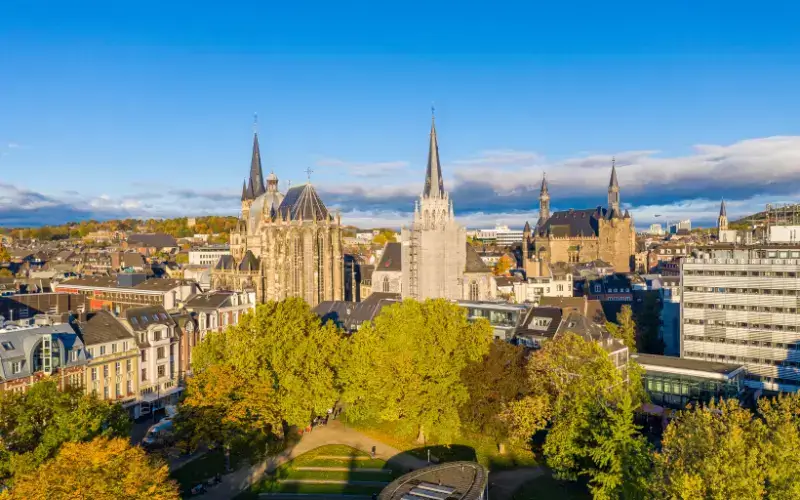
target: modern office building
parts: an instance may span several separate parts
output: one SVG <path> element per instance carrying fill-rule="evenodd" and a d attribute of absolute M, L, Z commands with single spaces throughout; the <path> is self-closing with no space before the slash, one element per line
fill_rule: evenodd
<path fill-rule="evenodd" d="M 687 404 L 708 403 L 713 399 L 728 398 L 739 398 L 743 393 L 743 383 L 746 373 L 744 365 L 697 360 L 647 354 L 632 354 L 631 356 L 644 370 L 643 383 L 653 405 L 682 410 Z"/>
<path fill-rule="evenodd" d="M 682 297 L 681 318 L 681 358 L 695 359 L 744 365 L 748 373 L 746 385 L 758 389 L 792 391 L 800 389 L 800 283 L 800 245 L 747 246 L 721 245 L 699 248 L 695 256 L 684 259 L 681 268 Z"/>
<path fill-rule="evenodd" d="M 188 254 L 189 264 L 193 265 L 212 266 L 216 266 L 222 256 L 227 255 L 231 255 L 230 249 L 228 245 L 220 245 L 218 246 L 206 246 L 190 250 Z"/>

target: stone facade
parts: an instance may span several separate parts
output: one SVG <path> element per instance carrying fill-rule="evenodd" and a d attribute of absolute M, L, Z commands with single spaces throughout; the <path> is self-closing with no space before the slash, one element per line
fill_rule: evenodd
<path fill-rule="evenodd" d="M 452 300 L 487 300 L 495 295 L 494 279 L 489 269 L 466 241 L 466 229 L 455 221 L 452 199 L 444 189 L 435 125 L 432 121 L 425 186 L 419 199 L 415 204 L 414 215 L 411 225 L 402 229 L 401 242 L 388 245 L 380 262 L 373 273 L 373 291 L 387 291 L 399 293 L 405 298 L 424 300 L 430 298 L 446 298 Z M 393 259 L 389 265 L 387 259 Z"/>
<path fill-rule="evenodd" d="M 340 216 L 330 214 L 310 182 L 290 189 L 284 195 L 278 191 L 278 180 L 274 173 L 269 174 L 264 188 L 257 134 L 254 141 L 249 181 L 243 185 L 241 217 L 236 229 L 231 232 L 230 241 L 231 255 L 222 257 L 212 273 L 212 286 L 216 289 L 243 291 L 254 291 L 258 302 L 283 299 L 292 296 L 303 297 L 312 307 L 325 300 L 342 300 L 344 287 L 342 233 Z"/>
<path fill-rule="evenodd" d="M 608 209 L 599 206 L 595 209 L 571 210 L 550 213 L 550 200 L 547 181 L 543 178 L 540 196 L 540 217 L 535 228 L 526 223 L 524 231 L 522 250 L 523 256 L 523 266 L 527 269 L 539 268 L 543 262 L 553 263 L 557 262 L 584 263 L 599 259 L 612 264 L 616 272 L 627 272 L 631 270 L 635 248 L 635 228 L 633 220 L 628 211 L 622 212 L 620 206 L 620 194 L 615 165 L 612 165 L 612 172 L 608 190 Z"/>

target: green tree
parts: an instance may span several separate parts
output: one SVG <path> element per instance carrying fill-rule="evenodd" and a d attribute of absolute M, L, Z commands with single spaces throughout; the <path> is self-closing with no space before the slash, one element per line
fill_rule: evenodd
<path fill-rule="evenodd" d="M 762 441 L 764 448 L 764 459 L 767 497 L 771 499 L 784 500 L 800 498 L 800 462 L 797 458 L 800 454 L 800 395 L 795 393 L 781 395 L 774 399 L 760 398 L 758 408 L 767 430 L 768 438 Z"/>
<path fill-rule="evenodd" d="M 299 298 L 290 298 L 280 302 L 270 302 L 258 305 L 254 313 L 243 316 L 239 323 L 220 333 L 211 333 L 196 349 L 193 358 L 193 367 L 199 378 L 189 389 L 189 397 L 195 406 L 215 407 L 229 415 L 233 413 L 258 416 L 271 425 L 283 420 L 289 424 L 305 427 L 313 416 L 324 414 L 337 400 L 338 392 L 335 383 L 335 368 L 340 356 L 342 333 L 331 323 L 323 325 L 305 301 Z M 223 382 L 228 377 L 244 385 L 244 390 L 235 387 L 213 388 L 216 383 Z"/>
<path fill-rule="evenodd" d="M 480 361 L 469 364 L 463 372 L 462 378 L 470 398 L 461 408 L 460 415 L 462 423 L 472 431 L 491 436 L 500 441 L 508 436 L 509 427 L 500 416 L 505 406 L 519 400 L 527 391 L 525 372 L 526 358 L 524 348 L 502 341 L 497 340 L 492 343 L 488 352 Z M 521 423 L 517 422 L 513 427 L 518 428 Z"/>
<path fill-rule="evenodd" d="M 652 482 L 657 498 L 693 499 L 760 499 L 765 497 L 764 444 L 766 437 L 765 427 L 761 419 L 755 419 L 750 411 L 741 407 L 737 400 L 724 400 L 717 403 L 696 407 L 680 412 L 667 428 L 662 439 L 662 450 L 654 455 L 656 476 Z"/>
<path fill-rule="evenodd" d="M 628 305 L 623 305 L 620 312 L 616 315 L 616 323 L 610 322 L 606 322 L 606 327 L 612 336 L 622 341 L 628 348 L 631 353 L 636 352 L 636 325 L 634 321 L 631 307 Z"/>
<path fill-rule="evenodd" d="M 0 453 L 0 459 L 5 456 L 6 464 L 0 464 L 0 474 L 4 470 L 9 471 L 5 477 L 0 476 L 0 483 L 8 479 L 8 473 L 16 473 L 34 468 L 53 456 L 65 442 L 87 441 L 99 436 L 115 437 L 129 435 L 130 421 L 127 413 L 119 404 L 102 401 L 93 396 L 83 394 L 82 389 L 70 388 L 60 392 L 55 381 L 46 380 L 34 384 L 25 393 L 0 392 L 0 436 L 6 453 Z"/>
<path fill-rule="evenodd" d="M 189 260 L 189 257 L 187 253 L 178 253 L 175 258 L 175 262 L 178 264 L 188 264 Z"/>
<path fill-rule="evenodd" d="M 399 433 L 416 432 L 420 443 L 425 441 L 427 432 L 445 440 L 457 434 L 461 426 L 458 409 L 469 399 L 467 387 L 461 376 L 466 366 L 481 359 L 488 351 L 492 337 L 492 328 L 486 320 L 472 322 L 467 319 L 465 311 L 455 304 L 440 299 L 421 302 L 409 300 L 383 308 L 373 323 L 367 323 L 349 340 L 340 373 L 344 401 L 349 404 L 348 417 L 359 421 L 372 419 L 395 423 Z"/>
<path fill-rule="evenodd" d="M 608 461 L 607 455 L 591 455 L 596 448 L 604 446 L 623 451 L 636 448 L 639 444 L 620 440 L 626 427 L 602 428 L 601 423 L 608 419 L 607 408 L 637 408 L 643 400 L 644 392 L 641 386 L 641 369 L 633 362 L 619 369 L 599 343 L 568 332 L 557 336 L 532 355 L 527 366 L 528 385 L 532 393 L 525 398 L 539 398 L 537 404 L 519 404 L 515 406 L 526 415 L 515 414 L 513 405 L 504 416 L 513 422 L 533 421 L 540 424 L 538 428 L 531 426 L 527 431 L 543 428 L 542 415 L 548 419 L 549 427 L 543 450 L 548 464 L 559 478 L 575 480 L 583 474 L 604 491 L 613 491 L 619 487 L 634 489 L 631 485 L 632 476 L 617 477 L 618 485 L 611 479 L 616 466 L 628 470 L 616 462 Z M 626 425 L 633 426 L 632 412 L 624 411 L 619 419 L 629 419 Z M 623 456 L 619 458 L 627 464 L 628 457 Z M 530 416 L 533 412 L 539 412 L 535 419 Z M 605 444 L 607 439 L 612 440 L 612 444 Z"/>
<path fill-rule="evenodd" d="M 590 477 L 590 488 L 594 498 L 598 500 L 611 500 L 621 498 L 631 500 L 648 498 L 649 484 L 648 480 L 651 472 L 651 452 L 650 447 L 644 436 L 640 435 L 640 428 L 634 424 L 635 409 L 630 392 L 622 391 L 620 400 L 614 405 L 606 405 L 602 407 L 601 417 L 592 428 L 592 439 L 597 444 L 589 449 L 589 456 L 593 464 L 585 474 Z"/>
<path fill-rule="evenodd" d="M 66 443 L 53 459 L 47 461 L 36 468 L 19 474 L 15 479 L 13 487 L 5 497 L 0 492 L 0 498 L 35 500 L 63 500 L 79 498 L 89 500 L 152 498 L 162 500 L 178 500 L 180 496 L 177 484 L 169 478 L 169 470 L 165 464 L 149 456 L 140 447 L 132 447 L 126 439 L 119 438 L 113 439 L 99 437 L 89 442 Z"/>

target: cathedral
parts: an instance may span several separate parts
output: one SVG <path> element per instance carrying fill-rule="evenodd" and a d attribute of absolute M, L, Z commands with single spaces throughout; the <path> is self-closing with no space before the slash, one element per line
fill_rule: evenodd
<path fill-rule="evenodd" d="M 402 228 L 400 243 L 388 243 L 381 258 L 372 275 L 373 291 L 399 293 L 402 297 L 420 300 L 431 298 L 444 298 L 452 300 L 486 300 L 495 296 L 496 285 L 490 269 L 483 262 L 466 240 L 466 229 L 455 221 L 453 203 L 444 187 L 434 120 L 432 122 L 425 185 L 419 200 L 415 201 L 412 225 Z"/>
<path fill-rule="evenodd" d="M 242 290 L 254 290 L 259 303 L 296 296 L 303 298 L 313 307 L 325 300 L 343 300 L 343 255 L 341 222 L 339 214 L 331 215 L 310 182 L 288 189 L 285 195 L 279 191 L 277 177 L 273 172 L 264 180 L 257 132 L 254 136 L 249 178 L 243 183 L 241 199 L 241 215 L 237 225 L 230 235 L 231 255 L 222 257 L 212 272 L 212 286 L 217 289 Z"/>
<path fill-rule="evenodd" d="M 523 232 L 522 256 L 523 264 L 528 276 L 538 276 L 545 263 L 565 262 L 570 263 L 585 263 L 600 259 L 612 265 L 616 272 L 630 272 L 635 251 L 635 226 L 628 211 L 622 212 L 620 206 L 620 192 L 615 164 L 613 160 L 608 192 L 608 207 L 561 211 L 550 213 L 550 199 L 546 177 L 542 181 L 539 200 L 540 204 L 539 219 L 533 229 L 527 222 Z"/>

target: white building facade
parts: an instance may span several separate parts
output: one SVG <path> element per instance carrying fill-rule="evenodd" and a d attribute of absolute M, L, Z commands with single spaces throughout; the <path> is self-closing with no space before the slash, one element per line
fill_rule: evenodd
<path fill-rule="evenodd" d="M 772 390 L 793 391 L 800 389 L 800 288 L 800 247 L 796 246 L 757 246 L 722 249 L 705 249 L 699 256 L 684 259 L 681 268 L 681 357 L 713 361 L 744 364 L 749 372 L 746 384 L 752 387 Z"/>
<path fill-rule="evenodd" d="M 190 250 L 189 253 L 189 264 L 193 265 L 210 266 L 215 266 L 223 255 L 231 255 L 230 248 L 226 245 L 221 246 L 208 246 Z"/>

